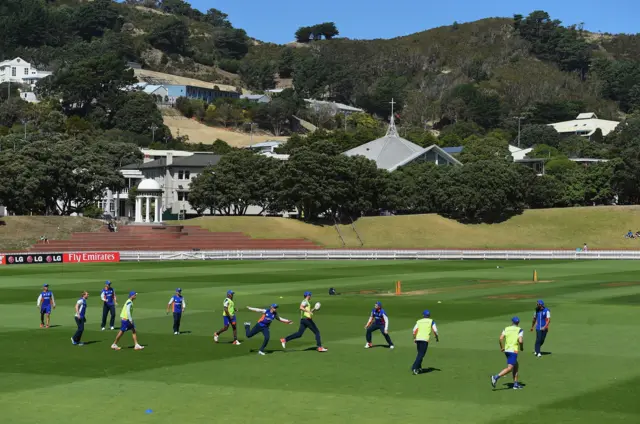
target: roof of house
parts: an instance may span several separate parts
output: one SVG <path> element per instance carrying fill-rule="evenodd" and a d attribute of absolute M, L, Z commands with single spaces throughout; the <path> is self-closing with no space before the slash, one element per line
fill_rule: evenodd
<path fill-rule="evenodd" d="M 148 94 L 151 94 L 161 88 L 165 88 L 161 85 L 153 85 L 149 84 L 145 86 L 144 85 L 143 91 Z"/>
<path fill-rule="evenodd" d="M 425 148 L 423 148 L 399 136 L 396 129 L 393 116 L 392 116 L 389 128 L 385 136 L 354 148 L 343 153 L 348 156 L 363 156 L 376 162 L 378 168 L 393 171 L 399 167 L 407 164 L 421 155 L 434 150 L 451 162 L 457 164 L 462 164 L 441 148 L 435 145 Z"/>
<path fill-rule="evenodd" d="M 318 100 L 312 99 L 304 99 L 305 102 L 315 105 L 325 105 L 330 107 L 334 107 L 340 110 L 355 112 L 362 112 L 365 110 L 347 105 L 341 103 L 325 101 Z"/>
<path fill-rule="evenodd" d="M 197 153 L 193 155 L 181 157 L 174 157 L 171 167 L 189 167 L 204 168 L 210 166 L 215 166 L 220 160 L 221 156 L 207 153 Z M 138 169 L 146 169 L 163 168 L 167 166 L 166 157 L 138 165 Z"/>
<path fill-rule="evenodd" d="M 271 140 L 267 140 L 267 141 L 259 143 L 258 143 L 248 146 L 248 148 L 253 148 L 272 147 L 277 147 L 285 143 L 281 141 Z"/>
<path fill-rule="evenodd" d="M 549 124 L 560 133 L 580 133 L 589 136 L 593 135 L 598 128 L 601 129 L 603 136 L 605 136 L 614 130 L 619 125 L 619 121 L 614 121 L 598 119 L 595 113 L 580 113 L 575 120 L 561 122 L 557 123 Z"/>
<path fill-rule="evenodd" d="M 254 100 L 258 100 L 264 97 L 269 97 L 265 94 L 246 94 L 240 96 L 241 99 Z"/>

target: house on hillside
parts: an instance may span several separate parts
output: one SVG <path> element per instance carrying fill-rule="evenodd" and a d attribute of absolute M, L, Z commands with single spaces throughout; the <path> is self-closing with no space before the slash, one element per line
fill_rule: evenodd
<path fill-rule="evenodd" d="M 284 154 L 279 154 L 275 152 L 277 148 L 284 144 L 284 142 L 278 141 L 268 141 L 263 142 L 259 143 L 246 147 L 264 156 L 270 157 L 281 160 L 288 160 L 290 155 Z"/>
<path fill-rule="evenodd" d="M 53 72 L 37 70 L 28 62 L 19 57 L 9 60 L 0 62 L 0 83 L 8 82 L 29 85 L 33 88 L 39 80 L 53 74 L 51 73 Z"/>
<path fill-rule="evenodd" d="M 365 110 L 358 108 L 354 107 L 340 103 L 335 102 L 323 101 L 311 99 L 304 99 L 305 103 L 307 104 L 308 108 L 315 112 L 328 111 L 333 117 L 337 114 L 341 114 L 348 115 L 355 113 L 361 113 Z"/>
<path fill-rule="evenodd" d="M 250 101 L 256 103 L 270 103 L 271 101 L 271 97 L 265 94 L 248 94 L 244 95 L 240 95 L 240 99 L 242 99 Z"/>
<path fill-rule="evenodd" d="M 580 113 L 575 120 L 561 122 L 548 125 L 552 126 L 559 133 L 563 135 L 571 135 L 573 134 L 589 138 L 599 129 L 601 130 L 603 136 L 605 136 L 612 132 L 619 125 L 619 121 L 614 121 L 598 119 L 597 115 L 594 113 Z"/>
<path fill-rule="evenodd" d="M 399 136 L 395 124 L 393 115 L 392 115 L 389 127 L 385 136 L 362 145 L 342 153 L 348 156 L 363 156 L 376 162 L 378 168 L 387 170 L 391 172 L 401 167 L 411 163 L 426 162 L 431 162 L 437 165 L 463 165 L 458 160 L 437 145 L 432 145 L 425 148 L 419 146 Z"/>
<path fill-rule="evenodd" d="M 165 85 L 168 91 L 169 104 L 170 103 L 174 104 L 178 97 L 185 97 L 191 99 L 196 99 L 205 101 L 207 103 L 212 103 L 219 98 L 227 98 L 236 99 L 240 98 L 240 93 L 233 91 L 227 91 L 219 89 L 211 88 L 198 87 L 189 85 Z"/>

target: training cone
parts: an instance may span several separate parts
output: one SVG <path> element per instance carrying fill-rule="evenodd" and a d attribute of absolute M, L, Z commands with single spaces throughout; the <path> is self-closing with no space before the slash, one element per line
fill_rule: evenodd
<path fill-rule="evenodd" d="M 534 270 L 533 275 L 533 282 L 538 282 L 538 275 L 536 270 Z"/>

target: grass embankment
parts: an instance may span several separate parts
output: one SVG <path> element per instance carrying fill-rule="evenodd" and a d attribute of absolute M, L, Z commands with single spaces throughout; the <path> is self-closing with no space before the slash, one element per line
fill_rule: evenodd
<path fill-rule="evenodd" d="M 13 216 L 0 218 L 5 221 L 6 225 L 0 227 L 0 249 L 5 250 L 20 250 L 28 248 L 37 242 L 44 234 L 50 240 L 59 240 L 68 239 L 73 232 L 89 232 L 98 231 L 104 224 L 98 220 L 81 217 L 37 216 Z"/>
<path fill-rule="evenodd" d="M 388 217 L 367 217 L 357 220 L 355 226 L 366 248 L 457 248 L 478 249 L 487 248 L 574 249 L 587 243 L 591 249 L 640 249 L 640 241 L 624 239 L 624 234 L 629 230 L 640 231 L 640 207 L 601 207 L 531 210 L 500 224 L 467 225 L 432 214 Z M 180 222 L 186 225 L 198 225 L 213 231 L 235 231 L 245 233 L 255 238 L 304 238 L 328 247 L 343 247 L 335 227 L 330 225 L 324 226 L 303 223 L 292 219 L 256 217 L 203 217 Z M 350 225 L 340 225 L 339 228 L 347 247 L 359 247 L 360 243 Z"/>

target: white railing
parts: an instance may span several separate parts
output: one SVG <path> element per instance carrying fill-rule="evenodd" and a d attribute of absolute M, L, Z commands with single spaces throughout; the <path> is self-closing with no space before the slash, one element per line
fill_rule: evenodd
<path fill-rule="evenodd" d="M 640 259 L 640 251 L 594 251 L 586 252 L 551 250 L 403 250 L 337 250 L 226 250 L 204 251 L 126 251 L 120 252 L 121 261 L 153 261 L 176 260 L 273 260 L 282 259 L 289 260 L 293 259 L 314 260 L 462 260 L 580 260 L 631 260 Z"/>

